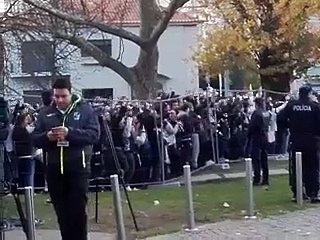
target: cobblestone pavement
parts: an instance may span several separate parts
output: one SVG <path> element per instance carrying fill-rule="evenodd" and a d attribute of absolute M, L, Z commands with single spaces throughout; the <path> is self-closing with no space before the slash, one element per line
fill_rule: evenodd
<path fill-rule="evenodd" d="M 184 232 L 149 238 L 148 240 L 201 240 L 277 240 L 320 240 L 320 207 L 306 210 L 294 212 L 260 220 L 249 220 L 227 221 L 200 226 L 197 231 L 190 233 Z"/>

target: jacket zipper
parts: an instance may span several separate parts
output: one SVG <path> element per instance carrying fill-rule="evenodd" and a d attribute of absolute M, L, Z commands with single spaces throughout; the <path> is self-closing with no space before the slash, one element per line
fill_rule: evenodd
<path fill-rule="evenodd" d="M 64 153 L 64 148 L 62 145 L 60 148 L 60 163 L 61 173 L 63 176 L 64 172 L 64 155 L 63 157 Z M 63 121 L 62 126 L 65 127 L 65 121 L 67 117 L 67 113 L 63 118 Z"/>
<path fill-rule="evenodd" d="M 63 176 L 64 172 L 64 148 L 62 145 L 60 148 L 60 167 L 61 173 Z M 67 110 L 65 114 L 64 115 L 63 119 L 62 126 L 65 127 L 65 123 L 67 118 L 69 114 L 73 109 L 77 102 L 73 103 L 72 104 Z"/>
<path fill-rule="evenodd" d="M 86 151 L 82 150 L 82 160 L 83 168 L 86 168 L 85 153 L 85 152 Z"/>

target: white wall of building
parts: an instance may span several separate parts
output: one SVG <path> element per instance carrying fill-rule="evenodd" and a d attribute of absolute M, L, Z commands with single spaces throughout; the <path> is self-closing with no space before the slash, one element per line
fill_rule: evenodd
<path fill-rule="evenodd" d="M 197 91 L 198 87 L 198 72 L 196 63 L 191 60 L 197 45 L 198 28 L 195 26 L 170 26 L 164 33 L 159 42 L 159 65 L 158 69 L 159 73 L 167 76 L 171 79 L 163 81 L 164 91 L 174 91 L 180 94 L 185 94 L 193 91 Z M 75 88 L 79 89 L 86 88 L 114 88 L 114 97 L 131 96 L 131 90 L 128 84 L 118 75 L 110 69 L 96 65 L 88 65 L 88 63 L 94 63 L 94 60 L 89 58 L 81 58 L 80 51 L 74 54 L 69 68 L 69 72 L 74 83 Z M 139 56 L 139 47 L 131 42 L 124 40 L 123 45 L 124 49 L 122 57 L 122 62 L 129 67 L 134 66 Z M 116 59 L 119 55 L 120 43 L 120 39 L 113 36 L 109 36 L 112 41 L 112 56 Z M 138 34 L 139 29 L 134 27 L 125 29 Z M 101 35 L 93 35 L 91 39 L 100 39 Z"/>
<path fill-rule="evenodd" d="M 192 61 L 192 57 L 197 46 L 198 28 L 195 26 L 169 26 L 160 39 L 159 44 L 159 73 L 168 77 L 171 79 L 163 80 L 163 86 L 165 91 L 174 91 L 179 94 L 185 94 L 198 91 L 198 69 L 196 63 Z M 131 90 L 128 84 L 118 75 L 110 69 L 100 66 L 91 58 L 82 58 L 80 49 L 71 54 L 66 61 L 64 60 L 58 64 L 60 67 L 60 72 L 71 76 L 75 90 L 102 88 L 113 88 L 114 99 L 123 96 L 131 97 Z M 139 47 L 131 42 L 123 39 L 123 54 L 120 60 L 129 67 L 134 66 L 139 56 Z M 21 72 L 21 60 L 19 47 L 11 43 L 10 46 L 9 56 L 12 68 L 11 77 L 27 76 Z M 92 34 L 90 39 L 101 39 L 106 38 L 112 40 L 112 55 L 115 59 L 119 56 L 119 52 L 121 41 L 118 37 L 108 35 Z M 21 83 L 21 86 L 14 87 L 20 82 L 15 81 L 9 81 L 9 85 L 15 89 L 34 90 L 35 84 L 30 84 L 28 88 L 25 83 Z M 138 34 L 140 28 L 136 27 L 133 27 L 125 29 Z"/>

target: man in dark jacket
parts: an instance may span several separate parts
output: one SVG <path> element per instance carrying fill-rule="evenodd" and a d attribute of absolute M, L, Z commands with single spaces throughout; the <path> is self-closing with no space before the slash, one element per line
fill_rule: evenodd
<path fill-rule="evenodd" d="M 319 163 L 320 129 L 319 125 L 320 121 L 320 108 L 318 103 L 313 102 L 311 98 L 312 94 L 312 89 L 308 86 L 304 86 L 299 89 L 299 99 L 289 102 L 283 111 L 283 115 L 281 120 L 289 129 L 290 133 L 291 163 L 290 173 L 291 171 L 290 177 L 293 194 L 293 200 L 296 200 L 295 171 L 295 152 L 302 152 L 302 173 L 307 197 L 309 197 L 312 203 L 320 203 L 320 199 L 318 198 L 319 184 Z"/>
<path fill-rule="evenodd" d="M 267 134 L 271 116 L 266 110 L 264 100 L 261 98 L 256 98 L 255 101 L 256 110 L 253 113 L 248 128 L 248 142 L 251 147 L 251 153 L 252 161 L 254 172 L 253 185 L 269 185 L 269 173 L 267 153 L 267 145 L 268 141 Z M 261 180 L 261 169 L 263 175 Z"/>
<path fill-rule="evenodd" d="M 39 114 L 39 115 L 33 135 L 33 142 L 36 147 L 41 148 L 46 152 L 48 161 L 47 174 L 48 189 L 57 217 L 62 237 L 63 240 L 87 240 L 87 216 L 86 211 L 90 157 L 92 150 L 92 145 L 98 141 L 100 133 L 98 120 L 92 109 L 89 105 L 83 103 L 79 97 L 71 94 L 71 84 L 69 80 L 63 79 L 57 79 L 53 86 L 53 92 L 54 100 L 53 104 Z"/>

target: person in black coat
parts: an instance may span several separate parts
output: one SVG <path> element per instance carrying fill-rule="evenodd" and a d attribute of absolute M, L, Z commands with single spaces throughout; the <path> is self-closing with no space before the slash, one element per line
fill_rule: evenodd
<path fill-rule="evenodd" d="M 48 167 L 47 168 L 47 180 L 49 193 L 57 216 L 62 238 L 62 240 L 87 240 L 88 236 L 86 207 L 87 203 L 88 184 L 90 159 L 92 155 L 92 145 L 98 142 L 100 137 L 100 129 L 97 116 L 89 105 L 84 103 L 79 96 L 71 93 L 71 85 L 70 80 L 62 79 L 57 79 L 53 86 L 54 103 L 39 113 L 32 139 L 35 147 L 43 149 L 47 154 Z"/>
<path fill-rule="evenodd" d="M 320 133 L 320 105 L 312 100 L 312 91 L 311 87 L 306 86 L 299 89 L 299 99 L 289 102 L 283 111 L 283 115 L 281 121 L 289 128 L 290 134 L 290 143 L 291 157 L 290 162 L 292 163 L 290 169 L 291 183 L 293 195 L 293 200 L 296 200 L 295 169 L 295 152 L 302 152 L 302 168 L 303 182 L 305 186 L 306 196 L 310 198 L 311 203 L 320 203 L 320 199 L 318 198 L 319 186 L 319 167 Z"/>
<path fill-rule="evenodd" d="M 269 113 L 266 110 L 264 100 L 261 98 L 256 98 L 255 101 L 256 109 L 253 113 L 248 128 L 248 143 L 251 148 L 251 154 L 254 173 L 253 184 L 256 185 L 269 185 L 269 175 L 268 160 L 267 151 L 268 135 L 267 135 L 271 117 Z M 261 169 L 262 171 L 262 180 L 261 177 Z"/>
<path fill-rule="evenodd" d="M 26 113 L 22 113 L 17 115 L 16 123 L 13 129 L 12 137 L 14 148 L 14 154 L 18 162 L 19 170 L 20 187 L 30 186 L 34 186 L 35 161 L 33 157 L 33 148 L 31 140 L 31 133 L 30 128 L 28 128 L 30 116 Z"/>

